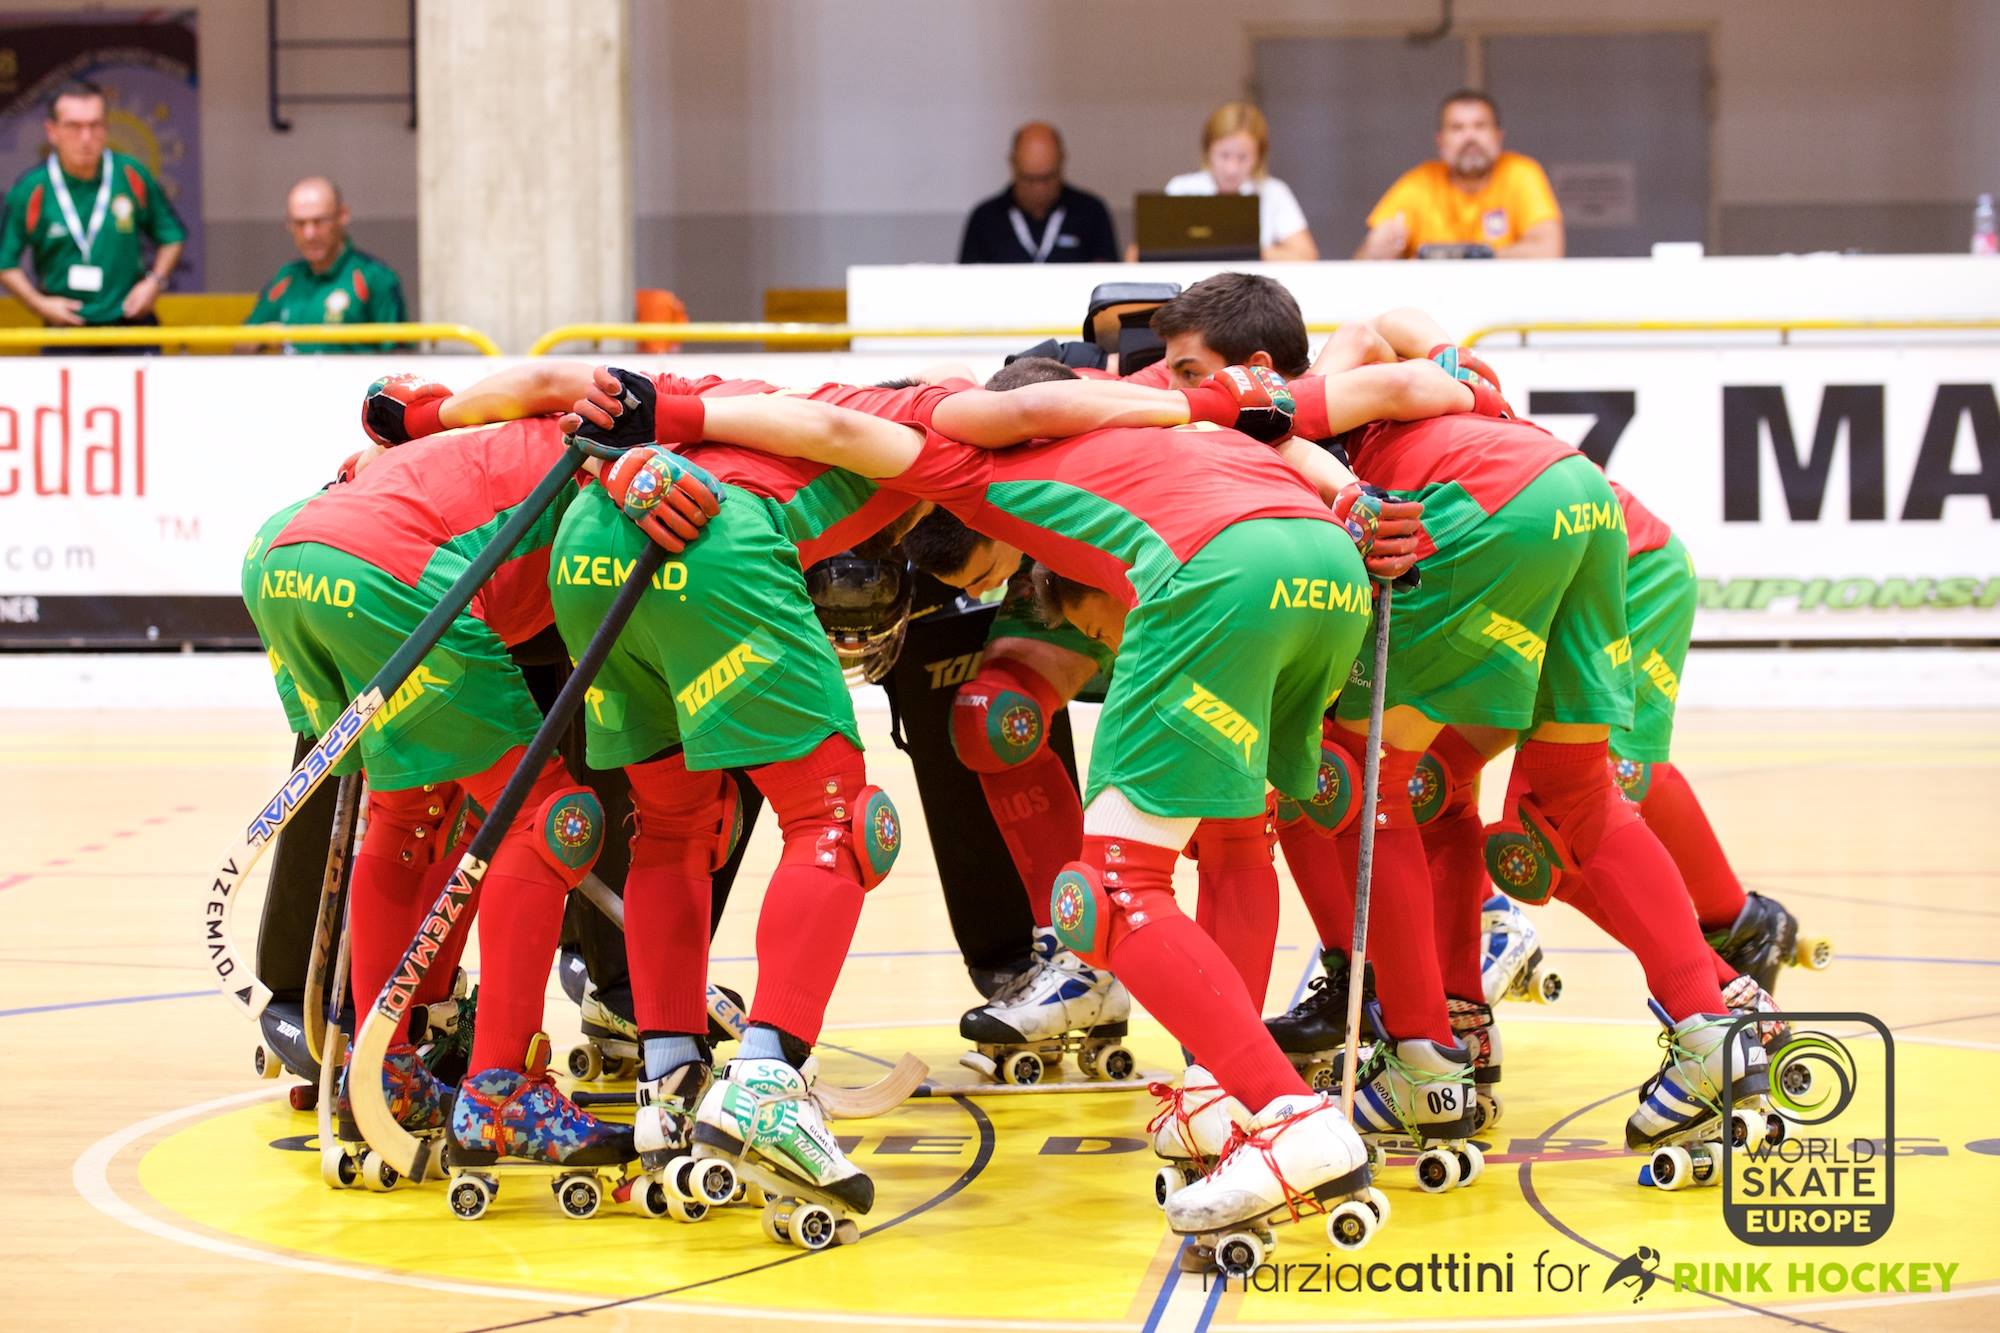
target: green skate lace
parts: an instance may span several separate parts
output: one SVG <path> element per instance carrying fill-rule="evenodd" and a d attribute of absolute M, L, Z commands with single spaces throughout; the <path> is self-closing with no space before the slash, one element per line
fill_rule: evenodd
<path fill-rule="evenodd" d="M 1667 1052 L 1659 1070 L 1640 1087 L 1638 1098 L 1642 1106 L 1663 1081 L 1670 1070 L 1683 1073 L 1683 1079 L 1687 1079 L 1686 1069 L 1692 1068 L 1693 1079 L 1684 1083 L 1687 1098 L 1718 1116 L 1722 1113 L 1721 1104 L 1704 1094 L 1702 1090 L 1707 1082 L 1704 1058 L 1681 1044 L 1679 1031 L 1667 1027 L 1655 1040 Z M 1712 1028 L 1729 1026 L 1734 1020 L 1706 1022 L 1688 1030 L 1690 1034 Z"/>
<path fill-rule="evenodd" d="M 1386 1069 L 1395 1071 L 1408 1080 L 1413 1095 L 1430 1086 L 1445 1084 L 1463 1085 L 1471 1082 L 1470 1069 L 1463 1073 L 1426 1070 L 1411 1064 L 1397 1055 L 1391 1042 L 1378 1040 L 1368 1060 L 1357 1074 L 1357 1080 L 1363 1084 L 1370 1083 Z M 1415 1101 L 1406 1107 L 1396 1093 L 1392 1082 L 1385 1099 L 1403 1127 L 1414 1136 L 1422 1137 L 1414 1125 Z"/>

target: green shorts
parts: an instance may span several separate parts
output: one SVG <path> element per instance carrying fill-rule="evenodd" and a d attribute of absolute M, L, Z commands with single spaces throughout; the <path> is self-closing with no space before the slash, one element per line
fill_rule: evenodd
<path fill-rule="evenodd" d="M 1010 590 L 995 616 L 986 639 L 987 645 L 1001 639 L 1025 639 L 1049 644 L 1088 657 L 1098 672 L 1078 690 L 1076 698 L 1088 701 L 1103 701 L 1108 691 L 1117 655 L 1106 645 L 1091 638 L 1067 622 L 1059 626 L 1047 625 L 1036 615 L 1031 594 Z"/>
<path fill-rule="evenodd" d="M 1670 757 L 1671 737 L 1681 674 L 1688 651 L 1698 599 L 1697 581 L 1691 558 L 1679 538 L 1670 536 L 1665 546 L 1630 557 L 1627 567 L 1626 609 L 1631 641 L 1635 697 L 1631 727 L 1612 731 L 1610 748 L 1618 757 L 1646 763 L 1665 763 Z"/>
<path fill-rule="evenodd" d="M 1085 800 L 1115 786 L 1141 810 L 1167 817 L 1233 817 L 1253 814 L 1265 804 L 1267 783 L 1295 798 L 1316 792 L 1324 711 L 1345 678 L 1369 620 L 1370 595 L 1364 567 L 1348 535 L 1332 523 L 1302 517 L 1238 522 L 1214 538 L 1129 616 L 1113 682 L 1094 735 Z"/>
<path fill-rule="evenodd" d="M 585 723 L 589 764 L 603 770 L 644 761 L 677 744 L 684 745 L 688 766 L 699 771 L 798 759 L 836 732 L 860 746 L 849 689 L 808 597 L 797 553 L 777 503 L 727 486 L 720 511 L 683 556 L 662 566 L 586 695 Z M 582 652 L 649 538 L 619 512 L 599 487 L 590 487 L 569 508 L 556 539 L 550 567 L 556 622 L 573 659 Z"/>
<path fill-rule="evenodd" d="M 295 691 L 295 724 L 321 735 L 405 641 L 448 590 L 452 579 L 430 575 L 413 588 L 354 555 L 308 541 L 265 550 L 254 581 L 245 573 L 246 602 L 274 663 L 289 675 Z M 472 776 L 490 768 L 510 750 L 531 740 L 542 718 L 506 646 L 488 625 L 461 611 L 442 638 L 363 729 L 359 745 L 360 762 L 375 789 L 395 790 Z M 336 772 L 353 771 L 353 750 Z"/>
<path fill-rule="evenodd" d="M 1454 522 L 1454 513 L 1472 502 L 1455 483 L 1427 488 L 1422 494 L 1433 530 L 1452 532 L 1440 550 L 1421 564 L 1421 588 L 1393 596 L 1385 707 L 1409 705 L 1439 723 L 1527 730 L 1546 721 L 1628 727 L 1632 720 L 1632 650 L 1625 623 L 1626 534 L 1622 510 L 1599 469 L 1581 455 L 1555 463 L 1497 512 L 1467 526 Z M 1339 698 L 1338 717 L 1357 720 L 1368 715 L 1373 659 L 1365 653 L 1350 687 Z"/>
<path fill-rule="evenodd" d="M 241 571 L 242 596 L 265 648 L 275 687 L 288 723 L 293 733 L 317 735 L 319 731 L 299 696 L 290 670 L 272 647 L 270 637 L 259 618 L 263 555 L 269 544 L 312 497 L 307 497 L 278 512 L 260 528 L 247 549 Z"/>

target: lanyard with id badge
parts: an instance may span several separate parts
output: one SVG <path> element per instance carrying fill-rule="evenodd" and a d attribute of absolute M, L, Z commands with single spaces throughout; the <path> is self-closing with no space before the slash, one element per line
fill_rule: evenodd
<path fill-rule="evenodd" d="M 102 179 L 93 208 L 88 230 L 84 227 L 55 154 L 51 153 L 47 161 L 47 171 L 58 207 L 83 262 L 70 265 L 65 284 L 74 293 L 98 293 L 104 288 L 103 267 L 90 263 L 92 247 L 107 214 L 112 191 L 113 160 L 108 150 L 102 159 Z"/>

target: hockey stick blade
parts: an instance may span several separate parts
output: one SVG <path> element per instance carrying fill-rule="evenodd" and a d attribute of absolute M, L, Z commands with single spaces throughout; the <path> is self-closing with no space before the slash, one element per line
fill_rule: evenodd
<path fill-rule="evenodd" d="M 830 1117 L 838 1119 L 866 1119 L 886 1114 L 910 1098 L 929 1076 L 929 1066 L 912 1053 L 905 1053 L 887 1074 L 870 1084 L 855 1089 L 819 1081 L 815 1086 L 813 1095 Z"/>

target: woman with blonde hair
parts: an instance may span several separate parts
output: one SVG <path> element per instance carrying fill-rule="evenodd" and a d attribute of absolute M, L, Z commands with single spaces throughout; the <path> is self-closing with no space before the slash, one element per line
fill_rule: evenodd
<path fill-rule="evenodd" d="M 1269 149 L 1268 125 L 1262 112 L 1249 102 L 1229 102 L 1218 107 L 1207 119 L 1202 135 L 1203 169 L 1174 177 L 1165 185 L 1165 193 L 1183 195 L 1241 194 L 1258 196 L 1260 203 L 1260 248 L 1263 261 L 1316 261 L 1320 256 L 1300 205 L 1289 186 L 1266 173 Z"/>

